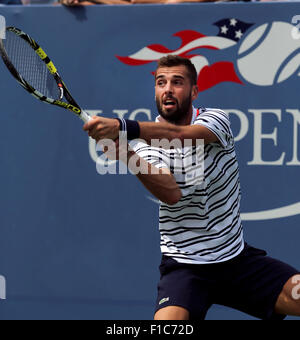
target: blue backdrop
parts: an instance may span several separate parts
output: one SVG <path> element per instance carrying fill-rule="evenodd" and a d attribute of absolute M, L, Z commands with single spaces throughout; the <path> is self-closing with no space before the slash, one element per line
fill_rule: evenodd
<path fill-rule="evenodd" d="M 123 116 L 130 119 L 155 120 L 153 72 L 157 58 L 168 53 L 183 55 L 192 59 L 199 73 L 200 94 L 196 105 L 221 108 L 230 113 L 240 165 L 243 198 L 242 209 L 246 240 L 255 246 L 264 248 L 273 256 L 299 268 L 300 209 L 299 180 L 300 161 L 298 136 L 300 120 L 299 92 L 300 38 L 296 27 L 299 21 L 300 3 L 231 3 L 158 6 L 95 6 L 73 9 L 39 6 L 13 6 L 0 8 L 0 14 L 6 18 L 7 25 L 19 27 L 36 39 L 54 61 L 71 91 L 82 106 L 91 113 L 111 117 Z M 66 111 L 38 102 L 19 87 L 0 62 L 0 99 L 1 103 L 0 128 L 1 175 L 0 180 L 0 275 L 6 278 L 7 299 L 0 301 L 0 319 L 152 319 L 160 258 L 158 226 L 158 206 L 133 175 L 99 175 L 96 170 L 96 156 L 95 147 L 82 130 L 81 122 Z M 247 315 L 219 306 L 214 306 L 208 314 L 208 319 L 250 319 Z"/>

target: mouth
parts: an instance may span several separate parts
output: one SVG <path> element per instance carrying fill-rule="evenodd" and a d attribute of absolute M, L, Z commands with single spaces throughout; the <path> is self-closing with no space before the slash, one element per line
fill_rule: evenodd
<path fill-rule="evenodd" d="M 175 99 L 171 98 L 168 98 L 163 101 L 163 105 L 166 110 L 170 110 L 175 108 L 177 104 L 177 101 Z"/>

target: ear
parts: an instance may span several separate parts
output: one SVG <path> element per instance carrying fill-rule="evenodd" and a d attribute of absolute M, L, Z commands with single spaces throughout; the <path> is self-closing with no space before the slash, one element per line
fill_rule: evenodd
<path fill-rule="evenodd" d="M 192 89 L 192 99 L 193 101 L 197 99 L 198 97 L 199 89 L 197 85 L 194 85 Z"/>

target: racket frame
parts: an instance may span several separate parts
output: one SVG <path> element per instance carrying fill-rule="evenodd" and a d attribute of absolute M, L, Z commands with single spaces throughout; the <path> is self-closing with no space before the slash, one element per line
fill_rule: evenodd
<path fill-rule="evenodd" d="M 65 84 L 61 78 L 56 68 L 53 63 L 45 52 L 36 41 L 27 34 L 21 30 L 15 27 L 10 26 L 5 29 L 15 34 L 20 38 L 30 45 L 30 46 L 41 59 L 45 64 L 51 74 L 54 78 L 60 91 L 60 95 L 58 99 L 54 99 L 47 97 L 34 88 L 21 76 L 12 63 L 9 58 L 5 49 L 2 38 L 0 41 L 0 54 L 6 66 L 12 75 L 18 82 L 23 88 L 36 98 L 43 102 L 67 109 L 75 114 L 80 118 L 86 123 L 91 119 L 90 115 L 80 108 L 80 107 L 71 95 Z M 62 101 L 64 96 L 68 102 Z"/>

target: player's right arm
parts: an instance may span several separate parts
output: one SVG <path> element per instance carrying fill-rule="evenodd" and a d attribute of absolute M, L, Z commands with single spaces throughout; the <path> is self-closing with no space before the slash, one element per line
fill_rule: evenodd
<path fill-rule="evenodd" d="M 148 162 L 142 157 L 140 157 L 127 143 L 121 144 L 118 138 L 115 142 L 115 149 L 110 152 L 105 146 L 104 151 L 109 159 L 118 160 L 124 163 L 133 174 L 135 175 L 151 194 L 155 196 L 160 201 L 169 205 L 173 205 L 179 202 L 182 197 L 181 191 L 173 175 L 167 167 L 158 167 Z"/>
<path fill-rule="evenodd" d="M 172 173 L 166 168 L 158 168 L 148 162 L 133 151 L 128 151 L 127 164 L 129 170 L 133 171 L 136 169 L 142 170 L 134 174 L 137 175 L 136 176 L 146 188 L 150 192 L 158 199 L 162 202 L 170 205 L 174 205 L 179 202 L 182 197 L 181 191 Z"/>

